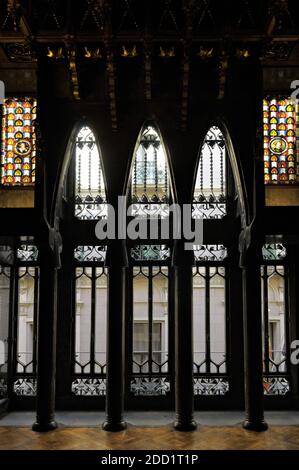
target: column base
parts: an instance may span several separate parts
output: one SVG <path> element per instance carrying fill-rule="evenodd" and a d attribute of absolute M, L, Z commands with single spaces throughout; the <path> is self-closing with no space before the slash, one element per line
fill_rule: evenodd
<path fill-rule="evenodd" d="M 46 432 L 50 431 L 55 430 L 58 426 L 55 420 L 44 423 L 37 421 L 32 425 L 32 430 L 36 432 Z"/>
<path fill-rule="evenodd" d="M 102 428 L 104 430 L 110 432 L 117 432 L 125 430 L 127 427 L 127 425 L 125 421 L 117 422 L 115 423 L 107 421 L 103 423 Z"/>
<path fill-rule="evenodd" d="M 183 422 L 179 421 L 175 421 L 174 425 L 174 429 L 178 431 L 184 432 L 188 432 L 193 431 L 197 429 L 197 423 L 193 420 L 189 420 L 191 421 Z"/>
<path fill-rule="evenodd" d="M 251 431 L 262 432 L 267 430 L 268 428 L 268 424 L 264 421 L 254 422 L 247 420 L 245 420 L 242 425 L 244 429 Z"/>

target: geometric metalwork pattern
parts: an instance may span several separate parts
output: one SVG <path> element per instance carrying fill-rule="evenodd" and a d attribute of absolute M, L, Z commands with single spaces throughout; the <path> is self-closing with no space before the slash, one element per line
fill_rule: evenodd
<path fill-rule="evenodd" d="M 193 218 L 214 219 L 222 219 L 226 214 L 226 149 L 224 137 L 222 133 L 218 127 L 212 126 L 209 130 L 204 140 L 200 153 L 193 200 L 193 210 L 192 212 Z"/>
<path fill-rule="evenodd" d="M 107 247 L 105 246 L 79 246 L 75 248 L 74 253 L 74 258 L 79 262 L 104 262 L 106 257 L 106 253 Z"/>
<path fill-rule="evenodd" d="M 271 99 L 264 99 L 263 103 L 264 123 L 264 178 L 265 184 L 291 184 L 299 181 L 298 170 L 299 157 L 298 140 L 298 131 L 297 127 L 298 119 L 298 101 L 295 105 L 290 98 L 278 99 L 275 98 Z"/>
<path fill-rule="evenodd" d="M 150 218 L 151 217 L 159 217 L 163 218 L 169 216 L 170 184 L 169 169 L 168 167 L 167 156 L 156 128 L 152 125 L 148 125 L 143 128 L 133 163 L 131 182 L 131 198 L 130 215 L 134 216 Z"/>
<path fill-rule="evenodd" d="M 264 244 L 262 248 L 262 253 L 264 261 L 265 260 L 280 260 L 285 258 L 287 254 L 287 251 L 285 246 L 281 243 L 275 243 L 271 244 Z"/>
<path fill-rule="evenodd" d="M 229 382 L 223 378 L 213 377 L 209 378 L 203 377 L 194 378 L 194 395 L 209 396 L 214 396 L 225 395 L 229 390 Z"/>
<path fill-rule="evenodd" d="M 17 259 L 22 262 L 36 262 L 38 259 L 38 250 L 37 246 L 33 245 L 21 245 L 17 250 Z"/>
<path fill-rule="evenodd" d="M 81 220 L 95 220 L 107 218 L 107 202 L 101 158 L 94 134 L 89 127 L 83 126 L 77 134 L 75 150 L 76 175 L 75 200 L 75 217 Z"/>
<path fill-rule="evenodd" d="M 13 388 L 14 394 L 18 395 L 19 396 L 36 396 L 37 386 L 37 382 L 35 378 L 19 378 L 14 381 Z"/>
<path fill-rule="evenodd" d="M 36 111 L 36 99 L 25 97 L 27 98 L 10 98 L 6 99 L 3 105 L 2 149 L 1 162 L 1 184 L 9 186 L 33 186 L 35 182 L 36 150 L 36 133 L 35 129 Z"/>
<path fill-rule="evenodd" d="M 165 377 L 134 377 L 131 381 L 131 392 L 136 396 L 162 396 L 167 394 L 170 390 L 170 385 L 169 378 Z"/>
<path fill-rule="evenodd" d="M 273 395 L 286 395 L 290 390 L 290 382 L 284 377 L 278 377 L 272 376 L 270 377 L 264 377 L 263 379 L 264 395 L 270 396 Z"/>
<path fill-rule="evenodd" d="M 223 261 L 226 257 L 227 259 L 227 248 L 222 245 L 201 245 L 199 246 L 194 246 L 194 256 L 196 261 Z"/>
<path fill-rule="evenodd" d="M 74 394 L 78 396 L 106 396 L 106 378 L 78 378 L 73 380 L 71 389 Z"/>
<path fill-rule="evenodd" d="M 227 372 L 227 317 L 226 294 L 226 272 L 225 267 L 216 265 L 212 266 L 207 263 L 205 266 L 197 265 L 193 269 L 193 296 L 194 352 L 193 369 L 195 378 L 204 374 L 213 376 L 214 378 L 215 374 L 222 375 Z"/>
<path fill-rule="evenodd" d="M 131 249 L 131 256 L 134 260 L 139 261 L 147 261 L 154 260 L 152 261 L 162 260 L 160 261 L 167 260 L 170 256 L 170 248 L 165 245 L 138 245 Z"/>

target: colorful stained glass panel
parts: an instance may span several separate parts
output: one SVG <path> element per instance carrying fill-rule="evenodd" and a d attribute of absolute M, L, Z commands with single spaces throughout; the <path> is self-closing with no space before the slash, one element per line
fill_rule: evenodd
<path fill-rule="evenodd" d="M 33 98 L 7 98 L 3 105 L 2 134 L 1 176 L 1 184 L 8 186 L 33 186 L 35 182 L 36 148 L 35 120 L 36 118 L 36 100 Z"/>
<path fill-rule="evenodd" d="M 299 152 L 298 148 L 299 134 L 297 127 L 299 112 L 298 103 L 293 103 L 289 98 L 281 99 L 264 99 L 263 106 L 264 136 L 264 178 L 265 184 L 292 184 L 299 181 Z"/>

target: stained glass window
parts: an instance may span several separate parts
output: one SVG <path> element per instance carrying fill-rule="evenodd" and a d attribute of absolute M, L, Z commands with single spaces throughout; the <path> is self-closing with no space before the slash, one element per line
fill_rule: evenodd
<path fill-rule="evenodd" d="M 106 196 L 102 165 L 99 150 L 96 143 L 95 135 L 89 127 L 85 126 L 80 129 L 76 139 L 76 178 L 75 201 L 75 215 L 78 219 L 85 220 L 95 220 L 107 217 L 107 209 Z"/>
<path fill-rule="evenodd" d="M 194 193 L 193 202 L 193 218 L 216 219 L 220 219 L 226 215 L 226 149 L 224 137 L 220 129 L 216 126 L 212 126 L 207 133 L 204 140 L 203 145 L 200 151 L 198 167 Z"/>
<path fill-rule="evenodd" d="M 36 99 L 26 97 L 24 98 L 7 98 L 3 105 L 2 136 L 1 173 L 1 184 L 8 186 L 33 186 L 35 182 L 36 150 L 36 136 L 35 131 L 36 109 Z"/>
<path fill-rule="evenodd" d="M 298 103 L 294 104 L 289 98 L 281 99 L 272 98 L 263 100 L 264 139 L 264 178 L 265 184 L 289 184 L 296 183 L 299 179 L 298 173 L 299 153 L 298 141 L 299 137 L 297 126 L 299 109 Z"/>

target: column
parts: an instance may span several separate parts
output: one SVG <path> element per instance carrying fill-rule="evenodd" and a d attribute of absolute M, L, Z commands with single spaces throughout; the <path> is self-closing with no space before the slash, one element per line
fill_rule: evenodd
<path fill-rule="evenodd" d="M 39 300 L 38 323 L 37 333 L 38 337 L 37 342 L 37 388 L 36 411 L 36 420 L 32 427 L 33 430 L 40 432 L 54 430 L 57 426 L 55 419 L 55 386 L 56 364 L 56 333 L 57 311 L 57 270 L 54 253 L 49 246 L 41 246 L 39 256 L 40 263 L 39 284 Z"/>
<path fill-rule="evenodd" d="M 245 406 L 246 418 L 243 427 L 248 430 L 259 431 L 264 431 L 268 428 L 267 424 L 264 420 L 264 404 L 263 381 L 263 362 L 262 339 L 261 291 L 261 276 L 260 272 L 261 256 L 261 245 L 251 245 L 245 254 L 243 266 L 243 307 L 244 329 L 245 391 Z"/>
<path fill-rule="evenodd" d="M 184 251 L 184 242 L 180 240 L 176 244 L 174 256 L 175 297 L 175 409 L 176 415 L 174 428 L 179 431 L 191 431 L 196 429 L 196 425 L 194 418 L 193 365 L 193 284 L 192 270 L 193 262 L 193 251 Z"/>
<path fill-rule="evenodd" d="M 107 367 L 106 390 L 106 419 L 103 425 L 103 429 L 107 431 L 120 431 L 126 428 L 126 424 L 123 417 L 124 405 L 124 323 L 125 301 L 126 254 L 123 242 L 117 240 L 113 241 L 111 240 L 108 246 L 106 264 L 108 267 L 108 299 L 107 340 Z"/>

